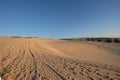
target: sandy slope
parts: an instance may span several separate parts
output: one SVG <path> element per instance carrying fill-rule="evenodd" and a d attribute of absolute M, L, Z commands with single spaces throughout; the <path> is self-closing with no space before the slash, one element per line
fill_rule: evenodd
<path fill-rule="evenodd" d="M 108 64 L 113 65 L 120 66 L 120 61 L 119 63 L 120 59 L 120 56 L 116 55 L 110 51 L 108 51 L 110 46 L 109 44 L 102 43 L 98 43 L 92 42 L 91 43 L 87 42 L 88 43 L 84 42 L 81 42 L 77 41 L 79 42 L 71 41 L 55 41 L 57 42 L 53 42 L 52 45 L 55 49 L 59 50 L 70 56 L 82 59 L 96 62 Z M 104 46 L 104 45 L 108 45 L 108 47 L 104 48 Z M 100 44 L 103 45 L 101 47 L 100 45 Z M 115 47 L 117 46 L 112 46 Z M 103 47 L 103 48 L 100 48 L 102 47 Z M 120 52 L 119 53 L 120 55 Z"/>
<path fill-rule="evenodd" d="M 94 44 L 90 43 L 70 41 L 55 40 L 49 39 L 44 39 L 32 38 L 28 39 L 22 38 L 10 38 L 0 37 L 0 76 L 1 76 L 3 80 L 120 80 L 120 55 L 113 53 L 110 49 L 109 51 L 109 46 L 104 49 L 99 47 L 102 47 L 101 44 L 103 45 L 107 45 L 108 44 L 97 43 Z M 112 47 L 116 47 L 114 44 Z M 98 48 L 96 45 L 98 44 Z"/>

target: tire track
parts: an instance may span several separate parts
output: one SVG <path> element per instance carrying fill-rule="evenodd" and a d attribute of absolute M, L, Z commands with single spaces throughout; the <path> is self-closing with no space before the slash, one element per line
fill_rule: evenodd
<path fill-rule="evenodd" d="M 29 51 L 32 57 L 34 67 L 34 71 L 35 71 L 33 76 L 32 79 L 33 80 L 37 80 L 37 64 L 35 58 L 35 54 L 33 54 L 33 53 L 30 48 Z"/>
<path fill-rule="evenodd" d="M 56 76 L 58 80 L 65 80 L 65 78 L 59 74 L 51 67 L 50 66 L 50 65 L 45 63 L 45 62 L 41 60 L 42 64 L 46 67 L 46 69 L 50 72 L 55 76 Z"/>
<path fill-rule="evenodd" d="M 55 75 L 59 77 L 59 80 L 65 80 L 65 78 L 58 73 L 51 67 L 47 64 L 45 64 L 48 68 L 48 69 L 54 73 Z"/>

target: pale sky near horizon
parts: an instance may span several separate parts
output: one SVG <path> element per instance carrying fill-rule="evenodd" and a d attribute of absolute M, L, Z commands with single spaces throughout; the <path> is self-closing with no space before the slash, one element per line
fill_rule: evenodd
<path fill-rule="evenodd" d="M 65 38 L 84 37 L 120 37 L 120 0 L 0 0 L 0 35 L 9 36 L 28 36 L 48 38 Z"/>

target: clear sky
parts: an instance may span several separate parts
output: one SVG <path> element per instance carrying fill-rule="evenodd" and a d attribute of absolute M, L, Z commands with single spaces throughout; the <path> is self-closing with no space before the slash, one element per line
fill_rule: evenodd
<path fill-rule="evenodd" d="M 120 0 L 0 0 L 0 35 L 9 36 L 15 35 L 26 36 L 34 36 L 46 38 L 62 38 L 81 37 L 113 37 L 120 36 Z"/>

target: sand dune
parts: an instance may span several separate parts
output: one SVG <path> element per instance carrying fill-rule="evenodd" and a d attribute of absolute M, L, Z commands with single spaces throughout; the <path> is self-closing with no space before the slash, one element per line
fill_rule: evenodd
<path fill-rule="evenodd" d="M 91 61 L 102 63 L 113 65 L 120 66 L 120 61 L 119 63 L 120 57 L 120 56 L 114 54 L 118 53 L 119 52 L 114 53 L 116 52 L 113 53 L 113 52 L 109 50 L 110 45 L 109 44 L 101 43 L 89 42 L 85 43 L 87 42 L 83 42 L 67 41 L 55 41 L 57 42 L 53 42 L 52 45 L 54 48 L 63 52 L 67 55 L 78 58 Z M 105 45 L 108 45 L 108 47 L 104 48 L 104 44 Z M 116 46 L 111 46 L 114 47 L 116 48 Z M 102 46 L 103 48 L 101 48 Z M 120 48 L 119 49 L 120 51 Z"/>
<path fill-rule="evenodd" d="M 0 75 L 2 78 L 2 80 L 120 80 L 120 58 L 119 51 L 120 49 L 118 44 L 109 44 L 101 42 L 102 43 L 94 42 L 69 41 L 61 40 L 46 39 L 38 38 L 16 38 L 0 37 Z"/>

